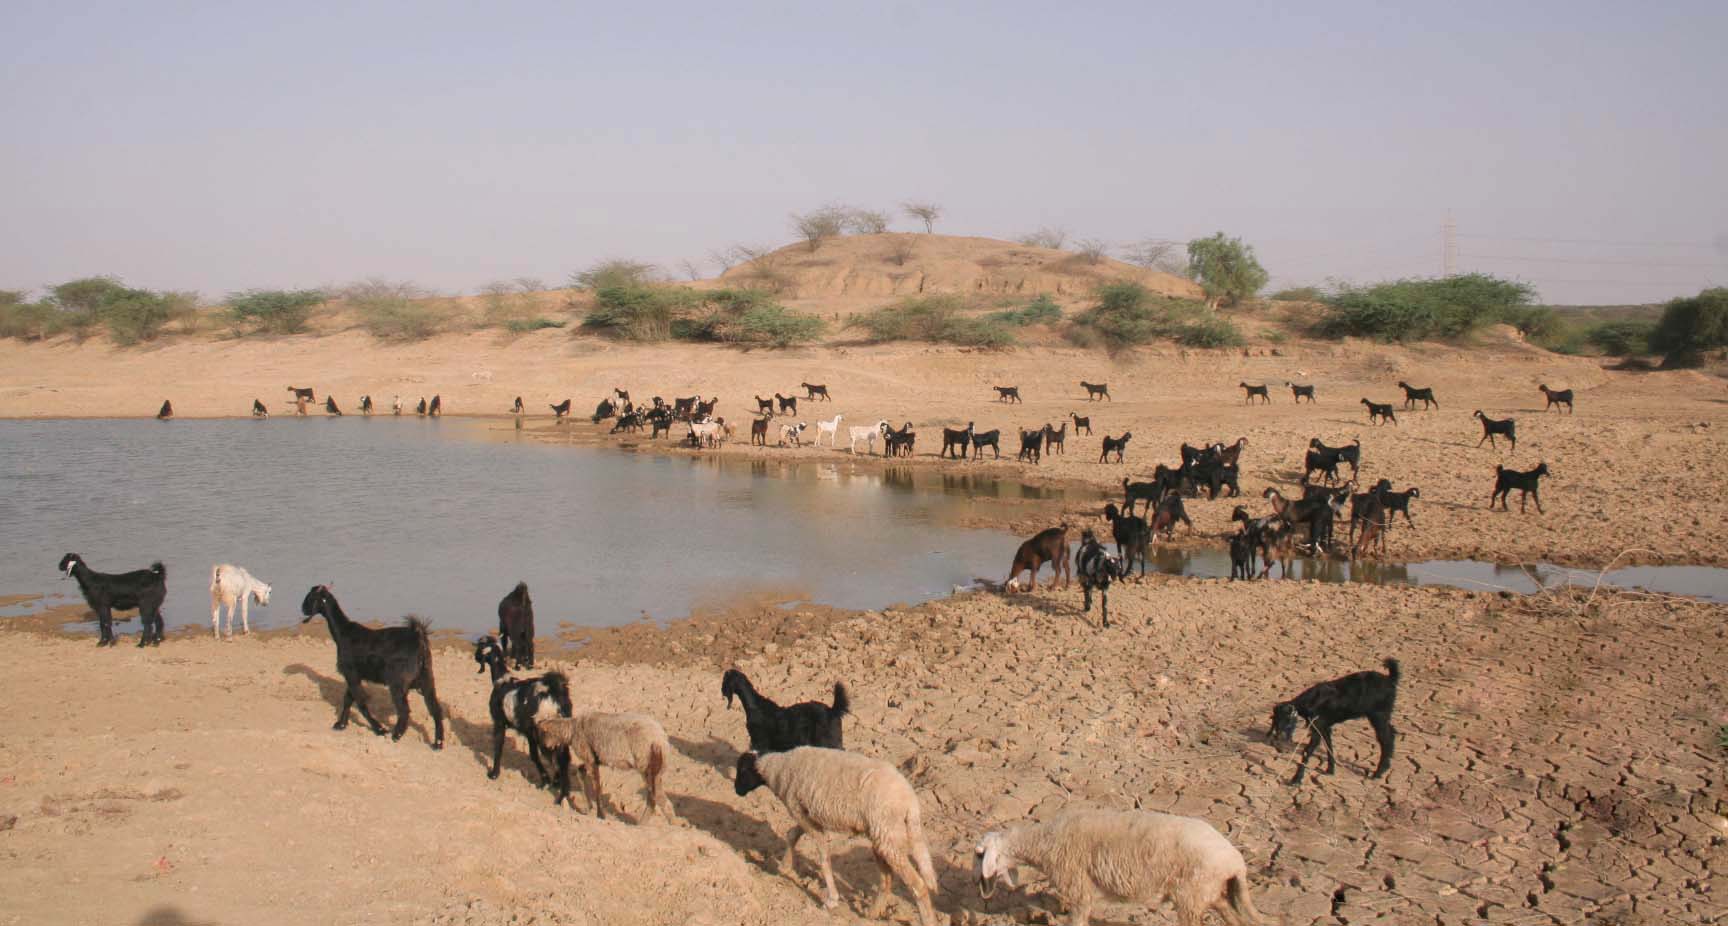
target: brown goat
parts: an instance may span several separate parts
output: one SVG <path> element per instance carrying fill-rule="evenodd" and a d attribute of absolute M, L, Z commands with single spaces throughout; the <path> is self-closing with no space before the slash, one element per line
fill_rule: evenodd
<path fill-rule="evenodd" d="M 1012 590 L 1014 581 L 1022 571 L 1031 571 L 1028 591 L 1036 590 L 1036 573 L 1047 562 L 1052 564 L 1052 585 L 1058 577 L 1062 578 L 1064 587 L 1071 581 L 1067 535 L 1069 525 L 1064 523 L 1056 527 L 1046 529 L 1020 545 L 1015 555 L 1010 572 L 1003 585 L 1005 591 Z"/>

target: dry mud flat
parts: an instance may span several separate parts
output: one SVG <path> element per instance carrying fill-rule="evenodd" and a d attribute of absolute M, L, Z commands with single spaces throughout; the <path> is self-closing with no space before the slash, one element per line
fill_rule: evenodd
<path fill-rule="evenodd" d="M 338 693 L 332 648 L 320 626 L 226 644 L 178 633 L 160 649 L 99 651 L 87 641 L 5 628 L 0 671 L 0 923 L 820 923 L 856 921 L 876 876 L 865 845 L 847 841 L 835 855 L 844 907 L 831 917 L 813 900 L 809 850 L 796 884 L 777 870 L 787 817 L 770 795 L 733 796 L 729 769 L 745 741 L 742 716 L 719 699 L 719 668 L 735 661 L 782 701 L 817 696 L 843 678 L 854 692 L 848 747 L 899 763 L 919 791 L 942 886 L 938 909 L 964 923 L 1012 923 L 1051 903 L 1034 890 L 980 902 L 969 871 L 971 842 L 985 829 L 1077 803 L 1170 810 L 1211 819 L 1245 852 L 1259 908 L 1282 923 L 1709 923 L 1728 912 L 1728 837 L 1721 747 L 1728 608 L 1629 596 L 1529 601 L 1440 590 L 1156 579 L 1112 594 L 1114 627 L 1102 630 L 1080 616 L 1076 589 L 1021 596 L 970 595 L 887 613 L 749 613 L 598 635 L 568 668 L 580 703 L 648 711 L 663 720 L 677 752 L 667 774 L 679 825 L 632 825 L 642 799 L 632 775 L 607 776 L 617 821 L 553 809 L 516 741 L 499 782 L 487 781 L 486 682 L 463 649 L 441 649 L 436 672 L 450 721 L 445 752 L 432 753 L 422 705 L 402 743 L 329 727 Z M 1339 729 L 1339 773 L 1287 786 L 1296 756 L 1276 753 L 1262 738 L 1271 704 L 1317 680 L 1376 665 L 1389 654 L 1403 661 L 1398 754 L 1387 780 L 1369 781 L 1374 739 L 1361 722 Z M 1109 907 L 1104 922 L 1167 923 L 1168 913 Z M 903 895 L 890 917 L 912 918 Z"/>

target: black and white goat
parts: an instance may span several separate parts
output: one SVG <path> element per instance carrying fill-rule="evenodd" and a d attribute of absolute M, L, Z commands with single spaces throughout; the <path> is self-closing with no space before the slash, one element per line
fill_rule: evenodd
<path fill-rule="evenodd" d="M 138 646 L 159 645 L 163 638 L 163 623 L 161 607 L 166 597 L 165 568 L 161 562 L 155 562 L 147 569 L 117 574 L 99 573 L 90 568 L 77 553 L 66 553 L 58 567 L 67 577 L 75 579 L 86 602 L 97 615 L 99 626 L 98 646 L 113 646 L 117 642 L 112 629 L 112 610 L 139 610 L 142 631 Z"/>
<path fill-rule="evenodd" d="M 258 418 L 269 418 L 269 413 L 267 407 L 259 399 L 255 398 L 252 407 L 252 416 Z"/>
<path fill-rule="evenodd" d="M 362 686 L 364 680 L 387 686 L 397 713 L 396 724 L 391 734 L 393 741 L 400 740 L 409 723 L 408 689 L 418 690 L 434 722 L 433 750 L 442 749 L 444 728 L 443 713 L 436 697 L 427 625 L 417 617 L 409 617 L 402 626 L 373 629 L 354 622 L 347 617 L 326 585 L 315 585 L 302 602 L 303 624 L 315 616 L 323 616 L 337 649 L 337 669 L 345 683 L 344 697 L 332 729 L 341 730 L 348 725 L 351 708 L 356 706 L 375 734 L 384 735 L 384 727 L 371 715 Z"/>
<path fill-rule="evenodd" d="M 1084 593 L 1084 612 L 1089 614 L 1094 588 L 1099 591 L 1103 627 L 1109 627 L 1108 608 L 1108 589 L 1112 581 L 1126 576 L 1122 561 L 1118 556 L 1109 554 L 1090 528 L 1083 530 L 1080 546 L 1075 559 L 1075 571 Z"/>
<path fill-rule="evenodd" d="M 1384 663 L 1387 672 L 1363 671 L 1314 685 L 1294 698 L 1276 705 L 1272 715 L 1270 739 L 1281 749 L 1292 744 L 1299 723 L 1307 725 L 1311 734 L 1291 784 L 1299 784 L 1305 774 L 1307 762 L 1319 744 L 1324 742 L 1327 753 L 1326 774 L 1333 774 L 1336 766 L 1331 735 L 1332 726 L 1350 720 L 1365 717 L 1373 727 L 1380 747 L 1379 761 L 1370 778 L 1381 778 L 1389 769 L 1394 750 L 1395 734 L 1391 719 L 1401 674 L 1398 660 L 1387 658 Z"/>
<path fill-rule="evenodd" d="M 784 707 L 758 693 L 741 670 L 734 668 L 726 670 L 722 682 L 722 693 L 729 709 L 735 696 L 744 709 L 751 751 L 757 753 L 782 752 L 801 746 L 815 746 L 843 750 L 843 717 L 849 713 L 849 696 L 843 683 L 835 682 L 832 705 L 809 701 Z"/>
<path fill-rule="evenodd" d="M 542 786 L 551 787 L 555 781 L 541 758 L 544 748 L 541 744 L 537 721 L 555 716 L 572 717 L 573 709 L 567 677 L 558 671 L 530 678 L 512 678 L 507 675 L 505 650 L 496 639 L 486 636 L 477 641 L 474 656 L 480 672 L 490 671 L 493 686 L 489 701 L 489 709 L 493 725 L 493 758 L 487 777 L 494 780 L 499 776 L 501 760 L 507 730 L 515 730 L 527 741 L 530 758 L 540 775 Z"/>
<path fill-rule="evenodd" d="M 533 605 L 526 582 L 519 582 L 517 586 L 500 601 L 497 609 L 499 626 L 498 637 L 503 657 L 513 660 L 516 669 L 534 669 L 534 645 L 535 627 Z"/>

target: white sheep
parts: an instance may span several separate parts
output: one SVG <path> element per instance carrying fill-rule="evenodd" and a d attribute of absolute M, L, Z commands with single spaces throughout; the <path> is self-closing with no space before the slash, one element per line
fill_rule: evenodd
<path fill-rule="evenodd" d="M 670 809 L 661 792 L 661 780 L 671 747 L 663 727 L 651 716 L 633 713 L 605 713 L 588 711 L 566 718 L 558 717 L 541 719 L 537 723 L 543 747 L 551 750 L 558 758 L 560 785 L 559 801 L 569 797 L 569 768 L 573 761 L 582 771 L 584 792 L 597 817 L 604 818 L 600 772 L 601 766 L 640 772 L 646 789 L 646 815 L 661 812 L 670 817 Z"/>
<path fill-rule="evenodd" d="M 222 606 L 228 607 L 227 636 L 232 637 L 232 621 L 236 605 L 239 609 L 245 633 L 250 634 L 248 607 L 249 600 L 254 600 L 262 606 L 268 606 L 272 586 L 257 579 L 241 567 L 229 564 L 220 564 L 213 567 L 210 589 L 212 605 L 212 632 L 219 638 L 225 636 L 219 625 L 219 617 Z"/>
<path fill-rule="evenodd" d="M 768 755 L 743 754 L 736 765 L 735 792 L 742 797 L 765 783 L 780 799 L 796 823 L 788 835 L 784 869 L 789 876 L 795 875 L 795 848 L 806 831 L 818 837 L 826 908 L 835 908 L 839 901 L 832 874 L 828 842 L 828 834 L 867 835 L 882 875 L 881 889 L 867 916 L 880 919 L 892 895 L 892 876 L 898 876 L 913 894 L 922 925 L 931 926 L 936 922 L 930 898 L 939 888 L 922 830 L 920 804 L 909 782 L 889 763 L 840 750 L 806 746 Z"/>
<path fill-rule="evenodd" d="M 1230 923 L 1259 923 L 1259 916 L 1249 897 L 1244 859 L 1225 837 L 1205 821 L 1191 817 L 1141 811 L 1074 810 L 1062 813 L 1047 823 L 1025 824 L 985 834 L 976 847 L 976 868 L 981 896 L 990 897 L 997 882 L 1012 890 L 1015 866 L 1028 865 L 1041 870 L 1070 911 L 1069 924 L 1087 926 L 1095 898 L 1156 904 L 1170 899 L 1183 926 L 1200 926 L 1206 910 L 1215 910 Z"/>

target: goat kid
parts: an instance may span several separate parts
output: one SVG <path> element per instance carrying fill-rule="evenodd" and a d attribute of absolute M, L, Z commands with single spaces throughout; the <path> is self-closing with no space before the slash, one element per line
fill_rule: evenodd
<path fill-rule="evenodd" d="M 242 567 L 229 564 L 220 564 L 213 567 L 210 588 L 212 607 L 212 632 L 217 638 L 232 637 L 232 624 L 236 607 L 240 612 L 244 632 L 249 635 L 248 601 L 255 601 L 261 606 L 268 606 L 272 586 L 257 579 Z M 219 617 L 222 606 L 228 607 L 227 634 L 222 633 L 219 624 Z"/>

